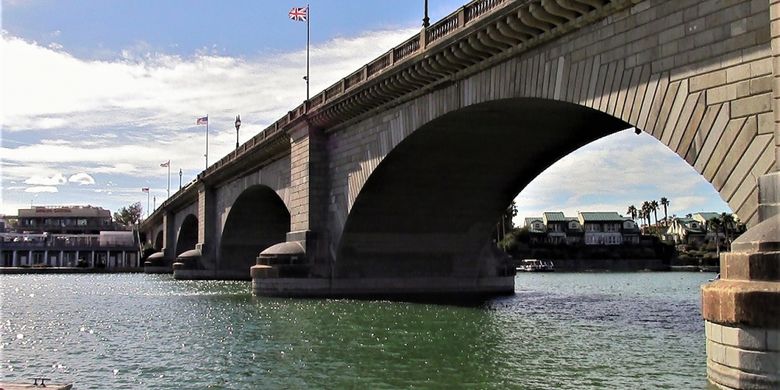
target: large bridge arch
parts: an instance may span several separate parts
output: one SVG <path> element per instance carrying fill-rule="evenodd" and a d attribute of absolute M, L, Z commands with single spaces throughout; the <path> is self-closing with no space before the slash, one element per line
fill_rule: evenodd
<path fill-rule="evenodd" d="M 531 180 L 556 161 L 582 146 L 602 137 L 630 127 L 625 121 L 593 109 L 570 103 L 545 99 L 502 99 L 472 105 L 432 120 L 410 134 L 389 151 L 370 173 L 351 205 L 338 246 L 335 277 L 381 277 L 447 274 L 465 277 L 475 275 L 480 257 L 490 257 L 489 238 L 497 218 L 510 202 Z"/>
<path fill-rule="evenodd" d="M 245 272 L 248 279 L 250 267 L 254 265 L 257 257 L 261 251 L 275 244 L 285 241 L 286 235 L 290 229 L 290 213 L 283 201 L 273 189 L 265 185 L 252 185 L 241 192 L 232 205 L 226 217 L 220 240 L 217 261 L 217 267 L 220 271 L 237 272 Z"/>

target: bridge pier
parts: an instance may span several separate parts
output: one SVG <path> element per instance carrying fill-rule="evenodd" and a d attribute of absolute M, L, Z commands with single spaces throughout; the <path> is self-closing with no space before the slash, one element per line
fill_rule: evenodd
<path fill-rule="evenodd" d="M 264 296 L 323 297 L 410 297 L 416 298 L 450 296 L 460 299 L 477 296 L 504 295 L 514 293 L 515 270 L 511 262 L 507 262 L 504 253 L 493 253 L 492 244 L 488 244 L 477 260 L 460 260 L 469 271 L 454 275 L 452 269 L 433 269 L 426 267 L 425 259 L 416 259 L 418 268 L 395 274 L 393 271 L 401 261 L 396 259 L 389 262 L 397 264 L 388 268 L 388 262 L 365 260 L 364 270 L 375 268 L 381 270 L 372 274 L 349 277 L 332 271 L 328 274 L 312 272 L 316 268 L 307 263 L 304 247 L 300 242 L 288 242 L 271 247 L 258 257 L 256 266 L 251 269 L 253 294 Z"/>
<path fill-rule="evenodd" d="M 216 218 L 216 198 L 213 187 L 206 183 L 201 183 L 197 189 L 197 203 L 198 237 L 196 247 L 176 256 L 173 266 L 173 278 L 179 280 L 205 280 L 228 279 L 247 279 L 248 275 L 222 275 L 216 262 L 215 234 Z"/>
<path fill-rule="evenodd" d="M 721 254 L 721 278 L 715 282 L 702 286 L 702 312 L 705 322 L 708 379 L 723 389 L 780 389 L 780 215 L 777 211 L 780 191 L 780 171 L 761 177 L 759 188 L 762 214 L 773 213 L 759 216 L 764 220 L 749 230 L 732 243 L 732 252 Z"/>
<path fill-rule="evenodd" d="M 702 313 L 705 320 L 708 379 L 719 387 L 727 389 L 780 389 L 780 67 L 780 30 L 776 26 L 780 19 L 780 0 L 770 0 L 769 15 L 771 26 L 771 51 L 773 60 L 772 85 L 772 107 L 774 122 L 774 142 L 768 146 L 774 149 L 775 163 L 772 172 L 758 178 L 758 219 L 760 223 L 752 227 L 732 244 L 732 252 L 720 254 L 721 279 L 702 287 Z"/>

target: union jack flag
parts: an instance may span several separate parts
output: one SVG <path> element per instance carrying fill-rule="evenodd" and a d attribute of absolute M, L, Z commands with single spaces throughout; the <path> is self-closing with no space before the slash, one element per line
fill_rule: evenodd
<path fill-rule="evenodd" d="M 148 187 L 144 187 L 140 189 L 142 190 L 140 191 L 147 193 L 149 192 L 149 188 Z"/>
<path fill-rule="evenodd" d="M 308 13 L 308 7 L 293 7 L 289 13 L 288 14 L 290 19 L 296 21 L 307 21 Z"/>
<path fill-rule="evenodd" d="M 204 117 L 202 117 L 197 119 L 196 124 L 197 125 L 203 125 L 208 124 L 208 116 Z"/>

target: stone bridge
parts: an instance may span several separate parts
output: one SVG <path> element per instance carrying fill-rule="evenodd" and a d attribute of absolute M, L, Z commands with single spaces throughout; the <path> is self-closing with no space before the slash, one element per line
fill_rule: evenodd
<path fill-rule="evenodd" d="M 734 246 L 735 252 L 722 256 L 723 279 L 703 287 L 703 313 L 707 322 L 708 377 L 723 387 L 778 387 L 780 373 L 780 234 L 778 230 L 780 194 L 780 104 L 780 63 L 775 60 L 780 50 L 780 7 L 775 0 L 662 1 L 650 0 L 477 0 L 469 3 L 305 102 L 199 175 L 196 181 L 169 198 L 141 227 L 158 251 L 149 262 L 150 269 L 173 270 L 175 278 L 252 278 L 256 295 L 312 296 L 438 293 L 513 293 L 515 271 L 489 239 L 496 220 L 514 197 L 536 176 L 566 154 L 601 137 L 632 127 L 656 137 L 700 173 L 751 229 Z"/>

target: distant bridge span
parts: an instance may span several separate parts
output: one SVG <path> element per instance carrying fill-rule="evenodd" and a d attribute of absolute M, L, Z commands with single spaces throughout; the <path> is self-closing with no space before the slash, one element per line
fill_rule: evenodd
<path fill-rule="evenodd" d="M 739 331 L 780 328 L 780 312 L 756 314 L 756 291 L 768 291 L 758 301 L 780 307 L 780 261 L 776 261 L 780 176 L 776 62 L 780 44 L 772 45 L 780 30 L 770 28 L 779 6 L 773 1 L 535 0 L 531 1 L 477 0 L 466 5 L 320 93 L 201 173 L 195 182 L 173 195 L 141 226 L 150 240 L 162 235 L 158 266 L 174 261 L 176 278 L 250 278 L 256 294 L 320 295 L 513 292 L 514 270 L 489 240 L 496 219 L 515 196 L 542 171 L 568 153 L 603 136 L 634 126 L 655 137 L 703 175 L 750 228 L 745 245 L 735 244 L 735 253 L 723 257 L 724 279 L 704 290 L 704 313 L 709 330 L 728 325 Z M 736 387 L 745 382 L 743 366 L 710 355 L 710 378 L 722 385 Z M 712 348 L 746 348 L 707 334 Z M 197 222 L 197 239 L 178 244 Z M 777 384 L 776 380 L 752 377 L 753 383 Z"/>

